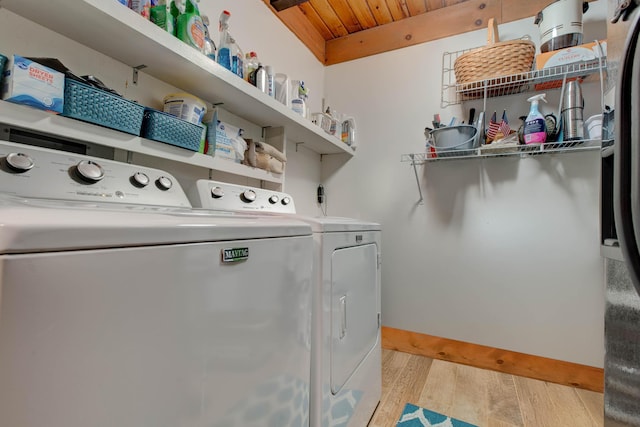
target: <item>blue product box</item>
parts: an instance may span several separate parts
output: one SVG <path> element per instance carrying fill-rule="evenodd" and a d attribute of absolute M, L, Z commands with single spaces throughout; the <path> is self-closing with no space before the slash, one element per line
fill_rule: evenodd
<path fill-rule="evenodd" d="M 65 79 L 63 74 L 18 55 L 14 55 L 9 59 L 3 75 L 2 99 L 19 104 L 23 104 L 40 109 L 58 113 L 63 112 Z"/>

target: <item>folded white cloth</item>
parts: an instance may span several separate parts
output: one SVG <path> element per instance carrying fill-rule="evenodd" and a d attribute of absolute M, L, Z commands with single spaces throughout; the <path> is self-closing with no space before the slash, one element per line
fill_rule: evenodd
<path fill-rule="evenodd" d="M 247 138 L 247 148 L 244 155 L 243 163 L 250 166 L 260 168 L 270 172 L 283 174 L 286 158 L 283 153 L 276 149 L 272 146 L 263 142 L 258 142 Z"/>
<path fill-rule="evenodd" d="M 287 160 L 285 155 L 274 147 L 264 142 L 257 141 L 255 142 L 256 148 L 256 152 L 258 153 L 262 152 L 267 154 L 279 160 L 285 164 Z"/>

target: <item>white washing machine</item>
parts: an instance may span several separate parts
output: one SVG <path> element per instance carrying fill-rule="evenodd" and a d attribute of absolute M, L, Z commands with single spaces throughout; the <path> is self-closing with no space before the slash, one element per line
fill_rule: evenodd
<path fill-rule="evenodd" d="M 284 193 L 199 179 L 194 187 L 188 190 L 188 195 L 194 207 L 228 210 L 233 209 L 260 214 L 266 211 L 297 218 L 310 224 L 314 238 L 314 293 L 312 329 L 312 355 L 310 423 L 311 427 L 353 426 L 362 427 L 367 425 L 381 397 L 380 286 L 381 246 L 381 229 L 379 224 L 344 218 L 326 217 L 315 218 L 295 215 L 295 205 L 292 197 Z"/>
<path fill-rule="evenodd" d="M 0 425 L 27 427 L 162 427 L 191 426 L 221 427 L 308 426 L 310 351 L 310 319 L 313 241 L 309 225 L 290 218 L 192 211 L 186 195 L 172 176 L 159 170 L 0 141 Z"/>

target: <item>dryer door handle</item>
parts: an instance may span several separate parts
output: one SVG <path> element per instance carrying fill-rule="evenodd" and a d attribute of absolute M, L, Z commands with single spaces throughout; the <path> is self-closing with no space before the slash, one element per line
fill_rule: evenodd
<path fill-rule="evenodd" d="M 341 320 L 340 339 L 344 338 L 346 334 L 347 324 L 347 295 L 343 295 L 339 300 L 340 307 L 341 313 Z"/>

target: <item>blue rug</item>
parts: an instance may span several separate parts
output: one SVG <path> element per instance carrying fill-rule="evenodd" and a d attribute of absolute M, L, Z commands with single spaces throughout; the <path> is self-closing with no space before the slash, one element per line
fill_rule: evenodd
<path fill-rule="evenodd" d="M 429 410 L 407 403 L 399 420 L 396 426 L 399 427 L 478 427 L 476 426 Z"/>

